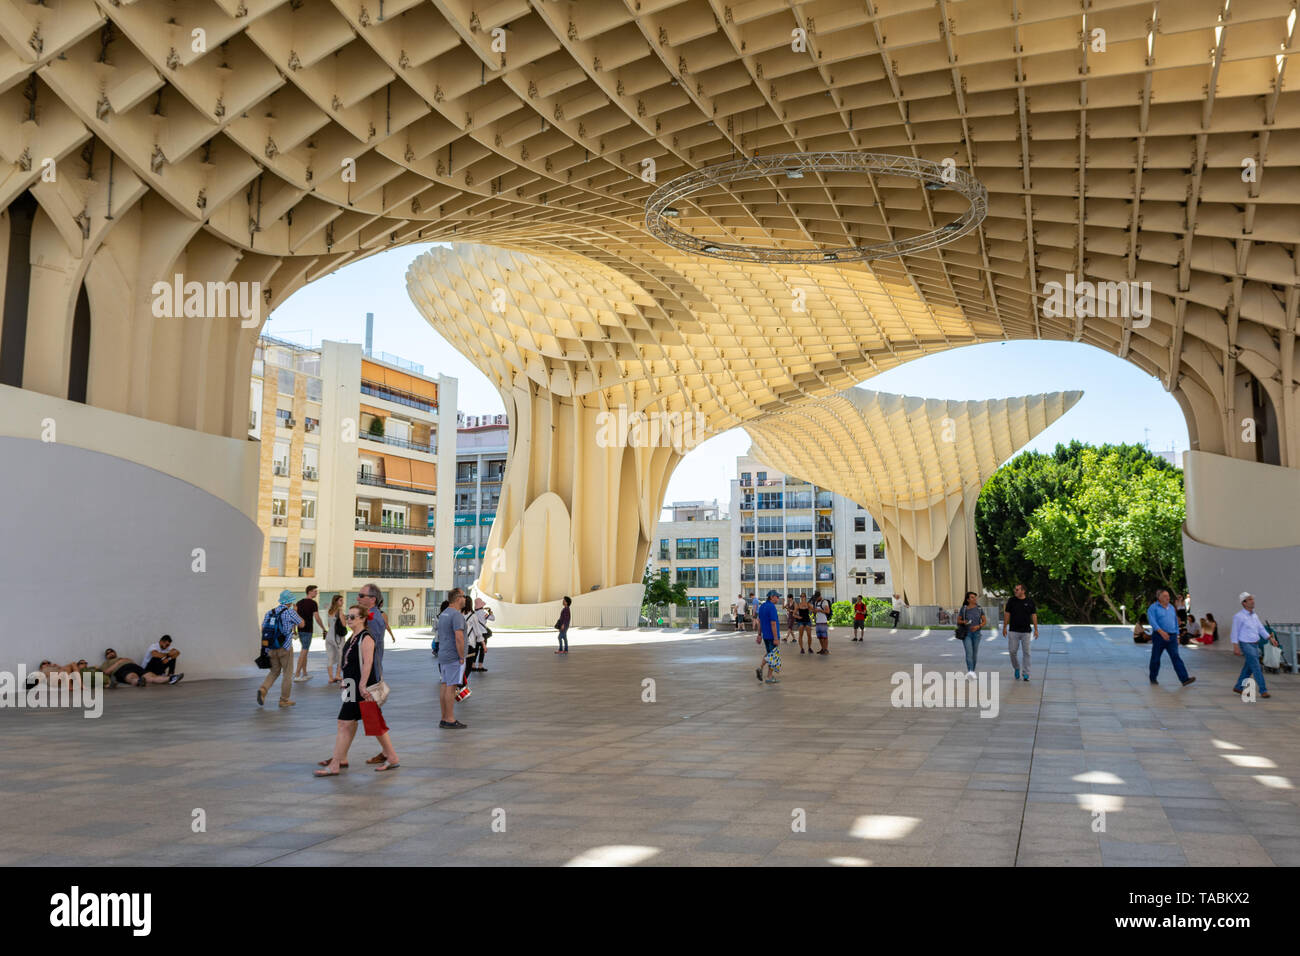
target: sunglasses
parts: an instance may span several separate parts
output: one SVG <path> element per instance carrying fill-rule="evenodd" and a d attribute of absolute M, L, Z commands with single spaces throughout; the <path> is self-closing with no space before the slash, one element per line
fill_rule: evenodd
<path fill-rule="evenodd" d="M 351 613 L 347 615 L 347 620 L 354 620 L 352 619 L 360 620 L 362 616 L 355 614 Z"/>

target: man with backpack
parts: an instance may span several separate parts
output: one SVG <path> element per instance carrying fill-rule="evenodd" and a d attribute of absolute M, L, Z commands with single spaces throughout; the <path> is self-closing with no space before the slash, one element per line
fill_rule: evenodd
<path fill-rule="evenodd" d="M 293 593 L 287 588 L 280 593 L 278 605 L 268 611 L 263 620 L 261 644 L 272 664 L 267 677 L 257 692 L 257 703 L 263 705 L 267 693 L 273 685 L 277 676 L 282 674 L 281 693 L 279 704 L 281 708 L 293 706 L 295 702 L 290 699 L 292 686 L 293 658 L 292 638 L 298 627 L 304 623 L 293 605 Z"/>

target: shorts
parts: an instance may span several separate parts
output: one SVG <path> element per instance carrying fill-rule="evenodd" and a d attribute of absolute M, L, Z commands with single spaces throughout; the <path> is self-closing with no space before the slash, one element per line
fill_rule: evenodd
<path fill-rule="evenodd" d="M 439 674 L 441 683 L 452 686 L 459 686 L 463 683 L 464 671 L 464 665 L 458 662 L 452 663 L 440 663 L 438 665 Z"/>
<path fill-rule="evenodd" d="M 123 664 L 113 672 L 113 676 L 119 684 L 127 684 L 126 676 L 133 674 L 142 679 L 146 671 L 138 665 L 134 664 Z"/>
<path fill-rule="evenodd" d="M 309 631 L 304 632 L 300 631 L 297 635 L 300 641 L 302 650 L 309 650 L 313 636 L 313 632 Z"/>
<path fill-rule="evenodd" d="M 818 639 L 823 639 L 828 637 L 828 625 L 823 623 L 816 624 L 816 635 Z"/>
<path fill-rule="evenodd" d="M 776 641 L 767 638 L 763 638 L 763 641 L 765 649 L 765 654 L 771 652 L 776 645 Z"/>
<path fill-rule="evenodd" d="M 865 619 L 860 617 L 854 617 L 854 628 L 860 628 L 864 627 L 865 623 Z"/>

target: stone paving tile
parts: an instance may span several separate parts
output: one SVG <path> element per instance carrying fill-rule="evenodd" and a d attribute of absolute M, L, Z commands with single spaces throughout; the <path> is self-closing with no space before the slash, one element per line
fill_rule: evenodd
<path fill-rule="evenodd" d="M 143 695 L 113 694 L 100 721 L 63 711 L 0 711 L 0 865 L 561 865 L 601 847 L 640 846 L 656 851 L 642 865 L 820 865 L 997 866 L 1300 865 L 1300 751 L 1293 729 L 1300 710 L 1300 682 L 1279 674 L 1272 700 L 1251 706 L 1216 690 L 1236 676 L 1231 653 L 1200 647 L 1186 655 L 1198 685 L 1146 684 L 1144 651 L 1117 630 L 1047 627 L 1035 648 L 1034 681 L 1014 684 L 996 641 L 985 650 L 985 666 L 999 672 L 1000 716 L 989 720 L 973 709 L 891 707 L 892 672 L 960 667 L 960 652 L 941 636 L 903 631 L 851 646 L 835 631 L 831 658 L 786 656 L 781 686 L 745 681 L 753 660 L 752 638 L 722 634 L 616 645 L 617 631 L 574 631 L 574 656 L 559 662 L 544 648 L 501 648 L 459 713 L 469 731 L 439 733 L 426 646 L 404 639 L 387 657 L 394 696 L 385 710 L 404 768 L 391 776 L 366 772 L 374 741 L 355 741 L 346 774 L 317 781 L 310 772 L 332 745 L 338 694 L 317 681 L 295 685 L 293 710 L 257 708 L 251 693 L 259 678 L 198 682 Z M 641 675 L 657 679 L 657 703 L 640 701 Z M 207 813 L 207 833 L 190 831 L 193 808 Z M 1105 832 L 1093 832 L 1093 809 L 1106 809 Z M 795 809 L 803 810 L 804 833 L 791 830 Z M 505 812 L 506 833 L 491 829 L 498 810 Z"/>

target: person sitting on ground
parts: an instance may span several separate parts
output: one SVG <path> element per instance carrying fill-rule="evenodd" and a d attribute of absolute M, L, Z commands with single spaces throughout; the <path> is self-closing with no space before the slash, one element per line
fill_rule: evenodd
<path fill-rule="evenodd" d="M 48 681 L 51 674 L 65 674 L 82 673 L 88 670 L 92 671 L 96 669 L 88 667 L 87 661 L 83 659 L 76 662 L 61 666 L 55 665 L 50 660 L 43 660 L 36 671 L 29 673 L 25 688 L 30 689 L 44 681 Z"/>
<path fill-rule="evenodd" d="M 1189 614 L 1187 622 L 1187 633 L 1188 639 L 1187 643 L 1195 642 L 1200 644 L 1201 629 L 1198 621 L 1195 615 Z"/>
<path fill-rule="evenodd" d="M 183 679 L 184 673 L 176 674 L 176 665 L 181 652 L 173 646 L 171 635 L 163 635 L 158 641 L 151 645 L 146 653 L 145 669 L 147 673 L 166 676 L 170 678 L 169 683 L 176 683 Z"/>
<path fill-rule="evenodd" d="M 1216 640 L 1217 634 L 1217 624 L 1212 613 L 1207 612 L 1204 618 L 1200 619 L 1200 625 L 1201 635 L 1198 640 L 1202 644 L 1211 644 Z"/>
<path fill-rule="evenodd" d="M 119 656 L 112 647 L 104 651 L 105 661 L 100 668 L 106 678 L 115 678 L 117 684 L 128 684 L 141 687 L 151 684 L 175 683 L 178 678 L 148 672 L 129 658 Z"/>
<path fill-rule="evenodd" d="M 1149 634 L 1145 627 L 1148 621 L 1146 612 L 1142 612 L 1134 626 L 1133 635 L 1133 639 L 1135 643 L 1149 643 L 1150 639 Z"/>

